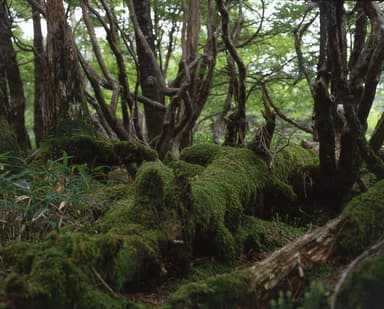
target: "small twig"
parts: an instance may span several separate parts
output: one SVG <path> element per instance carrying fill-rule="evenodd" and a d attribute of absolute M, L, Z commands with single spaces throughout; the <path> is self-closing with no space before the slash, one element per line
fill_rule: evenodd
<path fill-rule="evenodd" d="M 107 290 L 114 296 L 116 297 L 118 296 L 116 292 L 109 286 L 101 276 L 92 265 L 91 268 L 91 269 L 96 276 Z"/>

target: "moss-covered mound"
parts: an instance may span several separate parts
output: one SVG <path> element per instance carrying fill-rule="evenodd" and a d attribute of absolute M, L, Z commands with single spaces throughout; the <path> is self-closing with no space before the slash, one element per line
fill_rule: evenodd
<path fill-rule="evenodd" d="M 382 256 L 370 258 L 363 262 L 347 279 L 342 286 L 337 298 L 337 308 L 357 308 L 376 309 L 383 308 L 384 298 L 384 255 L 380 255 Z"/>
<path fill-rule="evenodd" d="M 129 190 L 128 197 L 117 202 L 104 217 L 100 224 L 89 228 L 88 231 L 61 234 L 53 233 L 48 240 L 33 245 L 25 242 L 10 242 L 0 249 L 0 254 L 2 262 L 1 269 L 7 274 L 0 286 L 0 298 L 10 306 L 27 305 L 34 307 L 73 307 L 88 308 L 83 298 L 88 300 L 96 298 L 92 305 L 100 308 L 110 302 L 120 309 L 129 303 L 119 297 L 112 297 L 117 293 L 144 291 L 152 289 L 173 272 L 179 273 L 188 269 L 191 249 L 191 236 L 187 235 L 189 224 L 184 209 L 185 205 L 181 203 L 182 193 L 178 193 L 176 180 L 171 169 L 158 162 L 148 162 L 141 167 L 134 184 Z"/>
<path fill-rule="evenodd" d="M 352 201 L 348 203 L 342 214 L 345 223 L 336 236 L 337 249 L 341 255 L 339 256 L 351 257 L 355 256 L 377 240 L 384 232 L 384 180 L 381 180 L 371 187 L 370 187 L 368 191 L 354 198 Z"/>
<path fill-rule="evenodd" d="M 178 161 L 173 163 L 171 168 L 158 161 L 146 162 L 139 167 L 134 184 L 126 188 L 128 193 L 109 206 L 109 211 L 98 219 L 98 223 L 79 232 L 52 234 L 48 239 L 37 244 L 10 242 L 0 248 L 2 281 L 0 285 L 0 300 L 12 307 L 28 304 L 37 307 L 74 307 L 85 308 L 85 302 L 91 300 L 95 307 L 103 307 L 105 303 L 118 307 L 129 306 L 128 302 L 117 295 L 134 292 L 151 290 L 169 277 L 179 276 L 187 273 L 193 257 L 213 257 L 230 263 L 247 253 L 268 250 L 282 244 L 300 232 L 282 228 L 283 225 L 260 220 L 250 216 L 269 201 L 265 199 L 265 189 L 273 183 L 280 183 L 289 188 L 284 178 L 271 171 L 262 159 L 249 150 L 226 147 L 198 145 L 185 150 L 181 157 L 193 162 Z M 222 292 L 229 294 L 231 284 L 223 285 Z M 75 139 L 67 139 L 66 150 L 75 150 L 69 147 Z M 244 281 L 239 278 L 239 292 L 243 293 Z M 90 134 L 85 136 L 80 133 L 79 137 L 91 140 Z M 120 144 L 116 144 L 111 147 L 117 151 Z M 87 147 L 93 147 L 91 142 Z"/>

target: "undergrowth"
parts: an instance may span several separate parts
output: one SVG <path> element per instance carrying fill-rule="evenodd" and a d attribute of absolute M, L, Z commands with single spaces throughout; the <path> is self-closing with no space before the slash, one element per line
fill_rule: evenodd
<path fill-rule="evenodd" d="M 91 169 L 85 164 L 69 164 L 70 157 L 64 152 L 63 156 L 56 160 L 49 160 L 43 164 L 36 162 L 28 163 L 21 159 L 17 159 L 17 164 L 10 165 L 9 154 L 0 154 L 0 226 L 2 230 L 0 238 L 2 242 L 14 239 L 18 239 L 38 241 L 43 238 L 49 232 L 54 230 L 62 232 L 79 230 L 96 221 L 104 211 L 106 198 L 102 197 L 103 185 L 93 179 L 92 175 L 96 175 L 103 167 Z"/>

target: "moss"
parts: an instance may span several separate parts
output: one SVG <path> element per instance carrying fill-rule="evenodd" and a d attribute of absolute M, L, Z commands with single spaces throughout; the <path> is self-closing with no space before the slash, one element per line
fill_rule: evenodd
<path fill-rule="evenodd" d="M 279 179 L 283 181 L 287 181 L 289 177 L 296 173 L 298 169 L 304 166 L 310 166 L 318 164 L 318 156 L 315 152 L 311 150 L 305 149 L 299 145 L 295 144 L 290 144 L 284 148 L 277 154 L 275 159 L 273 163 L 273 172 Z"/>
<path fill-rule="evenodd" d="M 167 304 L 163 307 L 168 308 L 231 308 L 244 305 L 248 307 L 256 304 L 256 299 L 254 298 L 254 294 L 250 287 L 247 274 L 245 272 L 239 271 L 235 277 L 232 273 L 209 278 L 204 281 L 199 281 L 181 286 L 179 290 L 174 293 Z"/>
<path fill-rule="evenodd" d="M 83 119 L 79 119 L 69 120 L 65 119 L 60 121 L 59 122 L 56 127 L 56 129 L 55 136 L 60 137 L 73 136 L 80 135 L 87 136 L 93 138 L 97 137 L 96 136 L 95 132 L 92 126 L 84 120 Z"/>
<path fill-rule="evenodd" d="M 43 141 L 41 148 L 41 153 L 44 158 L 56 158 L 61 157 L 64 151 L 72 157 L 72 161 L 76 163 L 86 163 L 91 166 L 129 164 L 133 163 L 140 164 L 144 161 L 150 161 L 158 159 L 155 151 L 146 146 L 134 142 L 122 141 L 110 141 L 97 137 L 92 127 L 83 120 L 65 120 L 58 124 L 55 136 L 52 136 Z"/>
<path fill-rule="evenodd" d="M 126 189 L 126 193 L 121 200 L 115 201 L 111 196 L 106 199 L 109 209 L 88 232 L 75 232 L 68 234 L 53 233 L 47 240 L 35 245 L 10 245 L 0 249 L 2 255 L 6 252 L 6 267 L 20 276 L 7 276 L 7 293 L 0 289 L 0 295 L 6 295 L 5 300 L 13 299 L 13 293 L 19 288 L 18 297 L 23 300 L 30 299 L 37 304 L 61 307 L 71 307 L 75 301 L 80 303 L 94 295 L 99 303 L 96 307 L 108 302 L 111 297 L 100 282 L 100 277 L 117 292 L 147 291 L 165 279 L 165 270 L 169 271 L 169 276 L 183 275 L 191 262 L 192 254 L 224 260 L 230 265 L 246 247 L 241 242 L 247 242 L 247 249 L 257 243 L 261 250 L 264 240 L 269 246 L 285 238 L 281 235 L 286 233 L 281 224 L 273 228 L 251 219 L 246 223 L 244 215 L 261 206 L 267 182 L 277 176 L 270 172 L 264 161 L 249 150 L 209 145 L 207 149 L 201 146 L 189 148 L 192 154 L 189 158 L 205 164 L 205 168 L 198 166 L 199 176 L 189 177 L 178 168 L 174 170 L 159 162 L 145 162 L 137 169 L 135 182 Z M 247 277 L 242 272 L 235 275 L 226 275 L 217 279 L 207 279 L 204 284 L 194 284 L 197 288 L 209 286 L 209 292 L 197 298 L 214 306 L 223 300 L 243 302 L 253 296 L 244 290 Z M 92 152 L 103 151 L 98 158 L 94 156 L 90 160 L 108 160 L 114 156 L 119 160 L 130 160 L 130 152 L 140 152 L 142 147 L 125 142 L 117 144 L 95 140 L 89 134 L 79 136 L 79 141 L 85 141 Z M 58 291 L 45 291 L 47 287 L 41 280 L 46 281 Z M 185 167 L 193 169 L 195 163 L 183 163 Z M 62 278 L 54 278 L 62 272 L 67 272 Z M 110 302 L 120 304 L 120 300 L 113 298 Z M 50 265 L 54 265 L 56 270 L 50 273 Z M 211 291 L 219 291 L 216 297 Z M 204 297 L 212 297 L 211 301 Z"/>
<path fill-rule="evenodd" d="M 30 273 L 23 275 L 8 276 L 5 283 L 5 292 L 12 297 L 17 297 L 29 302 L 34 307 L 49 307 L 62 308 L 70 306 L 72 307 L 81 296 L 82 286 L 86 280 L 85 276 L 70 258 L 66 257 L 58 251 L 53 248 L 40 253 L 34 260 Z"/>
<path fill-rule="evenodd" d="M 239 149 L 227 147 L 226 151 L 215 159 L 203 172 L 199 177 L 192 182 L 192 190 L 196 212 L 196 224 L 202 234 L 215 229 L 219 222 L 225 222 L 225 226 L 232 232 L 236 231 L 239 226 L 244 205 L 249 205 L 251 201 L 263 188 L 264 182 L 267 178 L 267 169 L 265 163 L 250 151 L 246 149 Z"/>
<path fill-rule="evenodd" d="M 291 239 L 296 238 L 304 234 L 305 230 L 301 228 L 296 228 L 281 222 L 272 221 L 272 222 L 249 216 L 243 216 L 241 228 L 236 235 L 236 243 L 238 243 L 242 252 L 250 254 L 268 251 L 282 246 L 289 242 Z"/>
<path fill-rule="evenodd" d="M 204 167 L 202 165 L 189 163 L 181 160 L 176 160 L 178 161 L 171 161 L 168 165 L 175 171 L 179 172 L 189 178 L 197 177 L 204 171 Z"/>
<path fill-rule="evenodd" d="M 368 191 L 352 199 L 345 208 L 342 213 L 344 224 L 338 232 L 336 236 L 336 244 L 338 252 L 340 256 L 351 257 L 355 256 L 366 248 L 376 240 L 384 233 L 384 180 L 383 180 L 370 187 Z"/>
<path fill-rule="evenodd" d="M 213 233 L 212 237 L 213 249 L 214 255 L 220 258 L 228 261 L 233 262 L 237 256 L 235 240 L 229 230 L 223 224 L 219 224 L 216 231 Z"/>
<path fill-rule="evenodd" d="M 213 162 L 217 155 L 219 155 L 225 148 L 215 144 L 197 144 L 189 147 L 184 148 L 180 155 L 180 159 L 189 163 L 205 166 Z"/>
<path fill-rule="evenodd" d="M 22 275 L 14 273 L 7 276 L 4 285 L 4 289 L 10 305 L 15 307 L 42 308 L 68 308 L 72 307 L 83 308 L 104 308 L 107 303 L 109 308 L 122 308 L 127 307 L 127 302 L 122 298 L 113 298 L 107 294 L 97 289 L 90 280 L 89 274 L 76 264 L 76 260 L 63 254 L 54 248 L 50 248 L 36 256 L 30 273 Z"/>
<path fill-rule="evenodd" d="M 293 189 L 290 185 L 276 177 L 271 177 L 265 188 L 263 197 L 265 201 L 263 204 L 264 207 L 256 210 L 256 215 L 263 218 L 271 218 L 277 213 L 280 215 L 284 215 L 292 213 L 296 210 L 296 206 L 297 196 Z"/>
<path fill-rule="evenodd" d="M 384 297 L 383 290 L 384 292 L 384 256 L 370 258 L 363 262 L 347 279 L 342 286 L 337 298 L 337 307 L 342 308 L 366 308 L 372 309 L 376 308 L 378 309 L 383 307 Z"/>
<path fill-rule="evenodd" d="M 9 265 L 13 264 L 17 267 L 13 270 L 20 273 L 28 273 L 31 269 L 33 260 L 35 255 L 38 254 L 39 250 L 37 246 L 30 243 L 18 240 L 16 240 L 5 246 L 0 248 L 0 254 L 2 261 L 5 265 Z"/>

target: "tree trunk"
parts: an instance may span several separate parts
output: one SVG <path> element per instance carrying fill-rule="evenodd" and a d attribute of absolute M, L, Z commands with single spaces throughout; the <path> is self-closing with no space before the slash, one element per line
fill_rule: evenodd
<path fill-rule="evenodd" d="M 320 44 L 317 81 L 313 93 L 314 98 L 315 124 L 319 138 L 320 180 L 318 184 L 319 201 L 328 207 L 339 207 L 350 198 L 352 187 L 358 178 L 362 157 L 377 174 L 381 174 L 380 164 L 372 154 L 364 137 L 366 129 L 367 117 L 372 106 L 379 78 L 382 68 L 384 49 L 384 37 L 380 29 L 384 26 L 384 20 L 380 7 L 374 1 L 357 2 L 354 10 L 355 24 L 356 29 L 351 54 L 347 53 L 345 1 L 320 1 Z M 383 138 L 379 126 L 371 143 L 377 149 Z M 369 26 L 372 33 L 367 38 Z"/>
<path fill-rule="evenodd" d="M 57 123 L 61 119 L 72 119 L 84 116 L 87 117 L 88 113 L 83 83 L 75 45 L 71 29 L 66 20 L 64 8 L 62 0 L 48 0 L 46 6 L 47 32 L 47 66 L 45 74 L 45 91 L 46 95 L 43 108 L 44 135 L 47 136 L 55 133 Z"/>
<path fill-rule="evenodd" d="M 164 97 L 160 91 L 160 81 L 156 80 L 159 78 L 155 68 L 153 67 L 151 58 L 146 51 L 146 48 L 136 33 L 136 40 L 140 77 L 140 84 L 142 91 L 142 95 L 161 104 L 164 104 Z M 147 42 L 154 54 L 155 51 L 155 47 L 153 30 L 151 17 L 150 2 L 149 0 L 135 0 L 133 3 L 137 20 Z M 155 138 L 160 135 L 164 118 L 164 112 L 149 105 L 144 105 L 144 109 L 146 121 L 148 138 L 150 143 L 153 144 Z"/>
<path fill-rule="evenodd" d="M 0 51 L 4 60 L 5 69 L 7 76 L 10 99 L 10 106 L 8 114 L 8 119 L 11 126 L 17 137 L 17 140 L 21 149 L 24 151 L 30 150 L 30 143 L 28 134 L 25 125 L 25 120 L 24 115 L 26 102 L 25 101 L 24 91 L 16 56 L 16 53 L 13 46 L 11 38 L 12 37 L 8 9 L 8 4 L 6 0 L 0 0 Z"/>
<path fill-rule="evenodd" d="M 7 83 L 5 67 L 1 53 L 0 54 L 0 153 L 4 153 L 9 152 L 12 156 L 20 153 L 20 149 L 17 142 L 16 137 L 9 125 L 7 117 L 8 113 L 9 105 Z"/>
<path fill-rule="evenodd" d="M 32 5 L 32 12 L 34 32 L 34 81 L 35 87 L 34 110 L 34 130 L 36 147 L 39 147 L 41 141 L 43 136 L 43 124 L 42 107 L 44 104 L 45 93 L 44 92 L 44 68 L 43 70 L 45 56 L 44 51 L 44 47 L 42 31 L 41 27 L 40 14 L 36 7 Z"/>
<path fill-rule="evenodd" d="M 7 118 L 9 106 L 8 91 L 7 85 L 7 81 L 5 67 L 4 60 L 0 52 L 0 116 L 6 117 Z"/>

